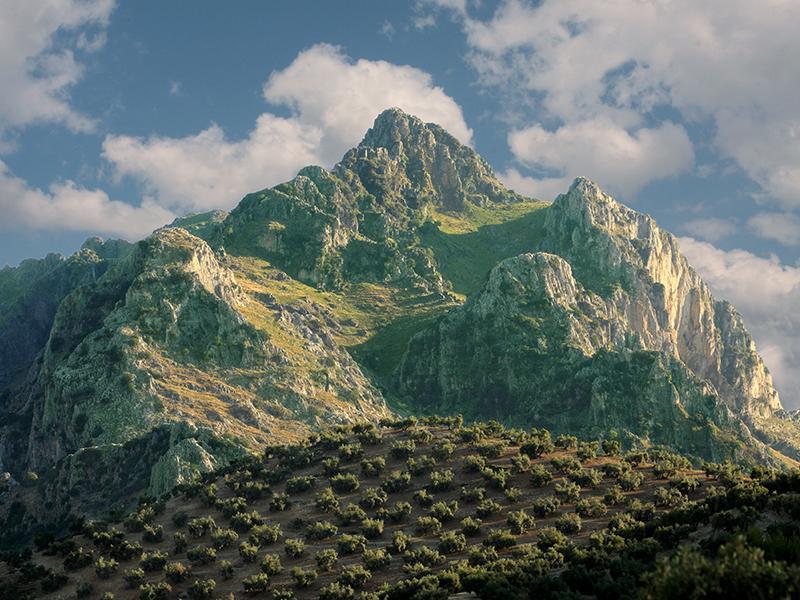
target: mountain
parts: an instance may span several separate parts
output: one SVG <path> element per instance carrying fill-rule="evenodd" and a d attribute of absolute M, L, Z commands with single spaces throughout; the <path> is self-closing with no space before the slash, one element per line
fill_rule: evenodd
<path fill-rule="evenodd" d="M 785 416 L 768 372 L 734 307 L 713 297 L 679 251 L 678 242 L 648 217 L 621 205 L 583 178 L 550 205 L 506 190 L 483 159 L 440 128 L 392 108 L 380 114 L 364 139 L 331 170 L 310 165 L 288 182 L 246 196 L 234 210 L 188 215 L 135 244 L 92 240 L 68 260 L 54 256 L 0 272 L 0 468 L 7 472 L 0 502 L 6 537 L 18 536 L 44 520 L 65 523 L 76 510 L 96 514 L 125 510 L 138 493 L 157 495 L 273 443 L 295 441 L 324 426 L 379 420 L 393 413 L 462 413 L 469 419 L 497 419 L 514 426 L 547 426 L 558 432 L 604 437 L 612 429 L 629 445 L 667 444 L 695 458 L 791 464 L 800 456 L 800 429 Z"/>

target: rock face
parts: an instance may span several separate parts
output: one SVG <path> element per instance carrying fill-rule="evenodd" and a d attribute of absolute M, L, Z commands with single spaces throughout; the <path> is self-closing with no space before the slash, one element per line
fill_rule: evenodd
<path fill-rule="evenodd" d="M 398 389 L 408 400 L 427 411 L 464 411 L 473 418 L 496 418 L 519 425 L 541 424 L 559 431 L 601 435 L 612 428 L 706 458 L 767 457 L 768 451 L 752 438 L 750 429 L 761 419 L 769 419 L 782 408 L 770 376 L 738 314 L 729 303 L 715 301 L 700 278 L 681 254 L 675 237 L 659 229 L 651 218 L 620 205 L 587 179 L 579 179 L 548 208 L 543 235 L 536 245 L 541 251 L 510 258 L 495 266 L 481 292 L 413 339 L 395 377 Z"/>

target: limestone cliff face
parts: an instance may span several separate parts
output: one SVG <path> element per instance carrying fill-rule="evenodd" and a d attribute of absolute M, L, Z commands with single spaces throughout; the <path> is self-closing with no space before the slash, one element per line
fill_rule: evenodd
<path fill-rule="evenodd" d="M 767 457 L 769 451 L 753 437 L 749 428 L 758 418 L 768 418 L 782 407 L 770 377 L 738 315 L 729 304 L 715 301 L 702 281 L 680 253 L 676 238 L 658 228 L 652 219 L 619 204 L 586 179 L 579 179 L 548 208 L 543 236 L 536 244 L 542 251 L 510 258 L 495 266 L 481 291 L 413 340 L 396 374 L 397 389 L 411 402 L 432 411 L 463 409 L 472 418 L 498 418 L 518 424 L 548 425 L 559 431 L 580 431 L 594 435 L 615 429 L 705 457 Z"/>

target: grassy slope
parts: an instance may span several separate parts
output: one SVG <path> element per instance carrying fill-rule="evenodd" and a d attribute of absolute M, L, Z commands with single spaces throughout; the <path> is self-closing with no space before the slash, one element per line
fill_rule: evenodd
<path fill-rule="evenodd" d="M 191 566 L 191 575 L 184 583 L 171 583 L 174 593 L 187 589 L 195 579 L 214 578 L 219 596 L 232 592 L 242 594 L 244 578 L 259 572 L 259 563 L 267 553 L 279 554 L 284 569 L 270 580 L 271 589 L 291 586 L 290 570 L 295 567 L 316 570 L 314 553 L 327 548 L 336 548 L 342 534 L 361 534 L 360 524 L 345 525 L 333 512 L 320 511 L 315 505 L 314 496 L 328 485 L 328 479 L 317 462 L 308 467 L 292 469 L 291 476 L 311 475 L 316 480 L 312 490 L 290 494 L 291 506 L 287 511 L 270 511 L 270 495 L 285 492 L 285 481 L 277 482 L 260 498 L 247 503 L 246 512 L 257 511 L 267 523 L 280 525 L 282 533 L 280 541 L 260 547 L 256 562 L 245 562 L 239 556 L 238 545 L 249 537 L 246 530 L 239 530 L 239 539 L 226 548 L 219 550 L 215 564 Z M 509 485 L 522 491 L 519 500 L 510 501 L 501 489 L 494 489 L 476 472 L 469 470 L 464 461 L 466 456 L 482 453 L 499 443 L 502 449 L 498 456 L 485 459 L 493 468 L 511 471 L 511 458 L 519 455 L 519 446 L 492 434 L 478 443 L 464 442 L 458 431 L 439 426 L 384 429 L 382 442 L 364 445 L 364 458 L 386 457 L 386 473 L 406 468 L 406 459 L 391 457 L 391 443 L 416 438 L 415 458 L 434 453 L 434 444 L 447 440 L 455 443 L 455 450 L 450 458 L 441 459 L 434 469 L 437 473 L 449 468 L 455 474 L 455 481 L 449 490 L 433 492 L 435 501 L 458 502 L 459 507 L 454 518 L 443 523 L 441 532 L 460 531 L 462 518 L 476 515 L 477 502 L 460 499 L 460 486 L 470 489 L 485 487 L 487 496 L 500 504 L 500 511 L 484 518 L 480 533 L 467 537 L 467 549 L 447 554 L 445 561 L 433 569 L 437 571 L 466 558 L 470 547 L 479 547 L 491 532 L 509 528 L 506 519 L 508 512 L 523 510 L 531 514 L 533 501 L 554 495 L 554 481 L 536 488 L 527 470 L 512 475 Z M 418 549 L 424 546 L 436 549 L 440 534 L 419 532 L 414 525 L 418 517 L 428 516 L 431 511 L 414 500 L 414 492 L 430 487 L 430 474 L 414 475 L 407 490 L 391 493 L 385 506 L 390 507 L 397 501 L 412 503 L 413 513 L 401 523 L 391 524 L 387 520 L 384 533 L 366 543 L 369 549 L 388 548 L 393 556 L 388 567 L 375 571 L 364 589 L 375 590 L 383 583 L 394 583 L 405 577 L 402 566 L 410 560 L 390 548 L 394 531 L 403 531 L 412 537 L 411 546 Z M 198 496 L 185 496 L 176 494 L 151 521 L 164 528 L 164 540 L 156 543 L 144 541 L 141 533 L 128 532 L 124 537 L 131 542 L 141 542 L 145 551 L 157 550 L 167 553 L 169 562 L 178 561 L 190 567 L 185 551 L 174 552 L 173 535 L 180 531 L 187 535 L 190 548 L 211 545 L 211 535 L 191 536 L 185 526 L 175 526 L 172 516 L 183 510 L 191 518 L 211 516 L 219 528 L 229 528 L 232 524 L 220 511 Z M 70 579 L 66 586 L 48 597 L 74 593 L 79 581 L 91 582 L 97 595 L 103 591 L 113 591 L 116 598 L 138 598 L 138 589 L 126 589 L 121 576 L 124 570 L 137 568 L 139 559 L 121 561 L 118 571 L 105 581 L 96 577 L 91 565 L 69 572 Z M 303 538 L 306 525 L 327 520 L 338 526 L 337 534 L 325 540 L 306 540 L 306 553 L 299 558 L 288 558 L 284 552 L 284 541 L 289 538 Z M 366 489 L 380 487 L 386 476 L 364 476 L 357 459 L 342 459 L 341 469 L 359 474 L 361 487 L 358 491 L 339 494 L 340 505 L 358 504 Z M 335 570 L 319 573 L 312 587 L 294 590 L 298 598 L 315 598 L 322 587 L 335 580 L 343 567 L 362 564 L 361 554 L 341 555 Z M 652 501 L 654 490 L 669 483 L 654 476 L 652 465 L 645 463 L 632 469 L 644 476 L 644 482 L 638 489 L 625 493 L 625 501 Z M 516 544 L 536 544 L 540 529 L 555 525 L 558 516 L 575 512 L 576 501 L 565 501 L 554 514 L 536 519 L 533 527 L 516 536 Z M 624 512 L 624 505 L 610 505 L 605 516 L 583 519 L 581 531 L 568 535 L 575 544 L 586 545 L 591 534 L 605 528 L 613 516 Z M 555 450 L 532 461 L 559 476 L 559 471 L 550 461 L 576 456 L 574 450 Z M 581 498 L 601 497 L 617 482 L 606 476 L 597 487 L 582 489 Z M 56 571 L 63 570 L 63 556 L 40 553 L 34 557 L 36 562 Z M 606 464 L 621 464 L 621 458 L 600 456 L 582 461 L 583 468 L 599 469 Z M 93 551 L 95 560 L 105 553 L 93 544 L 90 536 L 82 535 L 73 539 L 76 545 Z M 218 477 L 215 503 L 235 496 L 223 478 Z M 701 498 L 705 493 L 708 479 L 700 472 L 684 472 L 700 481 L 700 488 L 689 493 L 691 498 Z M 234 567 L 232 579 L 225 580 L 219 574 L 219 562 L 229 559 Z M 266 473 L 277 471 L 281 465 L 278 459 L 265 460 Z M 146 574 L 146 582 L 164 581 L 163 573 L 158 570 Z M 499 550 L 500 557 L 513 557 L 512 547 Z M 333 447 L 322 455 L 337 456 L 337 450 Z M 372 518 L 376 511 L 372 509 L 365 512 Z M 26 588 L 33 591 L 39 586 L 31 584 Z M 125 529 L 120 522 L 113 527 Z"/>

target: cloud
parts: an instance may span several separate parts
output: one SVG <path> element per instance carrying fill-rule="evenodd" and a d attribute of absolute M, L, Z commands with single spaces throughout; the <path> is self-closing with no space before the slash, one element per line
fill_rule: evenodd
<path fill-rule="evenodd" d="M 689 238 L 680 238 L 681 249 L 693 266 L 707 282 L 715 296 L 731 301 L 744 316 L 747 326 L 757 343 L 759 351 L 771 371 L 786 408 L 800 408 L 800 313 L 796 310 L 800 303 L 800 267 L 781 264 L 777 257 L 762 258 L 744 250 L 723 251 L 708 243 Z"/>
<path fill-rule="evenodd" d="M 800 245 L 800 216 L 789 213 L 775 213 L 763 212 L 755 215 L 748 220 L 747 224 L 749 229 L 762 238 L 771 239 L 788 246 L 793 246 Z"/>
<path fill-rule="evenodd" d="M 584 175 L 592 177 L 612 192 L 627 196 L 634 194 L 649 182 L 685 171 L 693 162 L 694 156 L 691 143 L 686 132 L 681 126 L 666 122 L 656 128 L 642 128 L 632 134 L 607 119 L 593 119 L 564 125 L 552 133 L 537 125 L 512 131 L 508 137 L 509 147 L 516 158 L 528 166 L 540 170 L 555 171 L 560 175 L 556 179 L 549 177 L 541 181 L 546 189 L 558 180 L 560 189 L 564 189 L 575 176 Z"/>
<path fill-rule="evenodd" d="M 728 219 L 718 218 L 700 218 L 689 221 L 683 224 L 682 230 L 695 237 L 710 242 L 716 242 L 732 235 L 736 232 L 737 228 L 735 223 Z"/>
<path fill-rule="evenodd" d="M 11 130 L 37 122 L 50 122 L 61 123 L 75 131 L 90 131 L 93 126 L 92 120 L 76 111 L 69 104 L 68 89 L 81 78 L 83 67 L 73 51 L 94 52 L 104 44 L 105 36 L 101 31 L 90 37 L 84 32 L 54 47 L 56 34 L 68 34 L 87 26 L 104 27 L 114 7 L 114 0 L 48 0 L 44 2 L 28 0 L 8 0 L 3 3 L 0 15 L 0 136 L 7 136 Z"/>
<path fill-rule="evenodd" d="M 765 198 L 780 202 L 787 207 L 800 206 L 800 124 L 796 100 L 800 95 L 800 77 L 794 57 L 800 55 L 800 41 L 795 25 L 800 19 L 800 3 L 790 0 L 769 0 L 763 4 L 744 0 L 722 0 L 699 2 L 693 0 L 588 2 L 584 0 L 505 0 L 486 18 L 476 18 L 460 5 L 451 13 L 461 21 L 471 51 L 469 59 L 484 86 L 497 89 L 508 102 L 510 115 L 533 106 L 546 129 L 557 136 L 560 128 L 601 119 L 634 136 L 643 127 L 654 128 L 667 119 L 712 126 L 712 144 L 721 156 L 735 160 L 763 189 Z M 605 174 L 601 172 L 586 174 L 598 179 Z M 431 2 L 444 6 L 449 2 Z"/>
<path fill-rule="evenodd" d="M 107 136 L 103 144 L 103 157 L 113 164 L 117 176 L 131 176 L 142 183 L 159 204 L 176 212 L 234 206 L 244 194 L 290 179 L 302 167 L 309 164 L 332 165 L 349 148 L 356 145 L 379 113 L 387 107 L 396 106 L 425 120 L 440 124 L 465 143 L 471 143 L 472 134 L 457 103 L 433 82 L 430 75 L 416 68 L 381 61 L 351 60 L 339 48 L 325 44 L 318 44 L 302 52 L 285 69 L 273 72 L 263 87 L 264 98 L 274 105 L 290 108 L 291 116 L 286 118 L 267 112 L 258 117 L 254 128 L 244 140 L 228 140 L 220 126 L 214 125 L 197 134 L 180 138 L 153 136 L 145 139 L 126 136 Z"/>
<path fill-rule="evenodd" d="M 53 184 L 48 191 L 32 188 L 23 180 L 11 174 L 6 165 L 0 160 L 0 212 L 4 216 L 0 223 L 0 231 L 12 231 L 22 229 L 40 231 L 80 231 L 117 236 L 129 239 L 142 238 L 156 228 L 172 221 L 176 216 L 146 197 L 139 206 L 111 199 L 103 191 L 85 189 L 70 181 Z"/>

